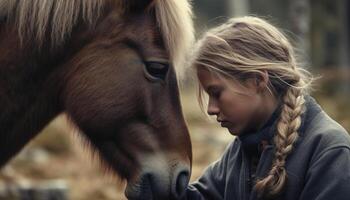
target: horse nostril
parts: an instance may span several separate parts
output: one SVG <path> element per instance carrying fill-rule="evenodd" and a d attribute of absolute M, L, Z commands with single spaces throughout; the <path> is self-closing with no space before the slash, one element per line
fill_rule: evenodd
<path fill-rule="evenodd" d="M 180 172 L 176 178 L 175 191 L 175 196 L 177 196 L 179 198 L 183 195 L 187 187 L 189 179 L 189 175 L 188 171 L 184 170 L 185 171 L 180 171 Z"/>

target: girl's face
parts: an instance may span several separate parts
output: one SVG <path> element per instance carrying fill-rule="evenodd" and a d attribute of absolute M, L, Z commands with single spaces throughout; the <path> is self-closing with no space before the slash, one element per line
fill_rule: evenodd
<path fill-rule="evenodd" d="M 200 83 L 203 88 L 208 95 L 209 99 L 207 111 L 209 115 L 215 115 L 221 126 L 227 128 L 232 135 L 239 135 L 243 133 L 257 131 L 268 119 L 272 111 L 269 112 L 267 108 L 265 95 L 260 91 L 255 79 L 249 79 L 243 82 L 239 82 L 231 78 L 226 78 L 215 73 L 213 73 L 204 68 L 198 68 L 197 73 Z"/>

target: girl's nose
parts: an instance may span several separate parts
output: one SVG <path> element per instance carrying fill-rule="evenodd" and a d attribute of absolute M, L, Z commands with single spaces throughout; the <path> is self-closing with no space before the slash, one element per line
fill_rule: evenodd
<path fill-rule="evenodd" d="M 220 111 L 219 107 L 217 105 L 215 102 L 209 99 L 207 111 L 208 115 L 218 115 Z"/>

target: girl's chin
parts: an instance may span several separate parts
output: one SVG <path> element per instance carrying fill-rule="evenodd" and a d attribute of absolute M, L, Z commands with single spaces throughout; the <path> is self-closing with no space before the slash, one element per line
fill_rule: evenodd
<path fill-rule="evenodd" d="M 231 135 L 238 136 L 239 134 L 240 133 L 236 130 L 238 129 L 232 128 L 227 128 L 227 129 Z"/>

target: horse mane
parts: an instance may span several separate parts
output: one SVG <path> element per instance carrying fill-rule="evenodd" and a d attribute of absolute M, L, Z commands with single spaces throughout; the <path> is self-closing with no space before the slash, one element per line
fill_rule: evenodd
<path fill-rule="evenodd" d="M 6 17 L 15 21 L 20 39 L 23 43 L 24 39 L 34 38 L 39 47 L 44 43 L 47 34 L 50 35 L 51 44 L 54 47 L 62 44 L 72 31 L 73 28 L 78 22 L 79 17 L 82 17 L 88 24 L 93 25 L 100 15 L 102 8 L 111 0 L 20 0 L 0 0 L 0 18 Z M 177 69 L 178 74 L 185 68 L 179 66 L 184 66 L 185 56 L 190 48 L 194 39 L 193 30 L 191 6 L 188 0 L 154 0 L 154 4 L 158 25 L 161 31 L 167 49 L 173 62 Z M 128 0 L 113 0 L 120 5 L 120 10 L 125 11 L 128 6 Z"/>
<path fill-rule="evenodd" d="M 14 20 L 18 29 L 18 33 L 22 43 L 26 39 L 31 38 L 35 39 L 38 46 L 40 46 L 45 42 L 46 34 L 50 34 L 51 43 L 54 47 L 64 42 L 67 36 L 71 33 L 73 28 L 77 24 L 79 16 L 81 17 L 90 24 L 91 24 L 97 19 L 101 9 L 104 6 L 105 0 L 31 0 L 2 0 L 0 3 L 0 16 L 6 16 L 10 19 Z"/>

